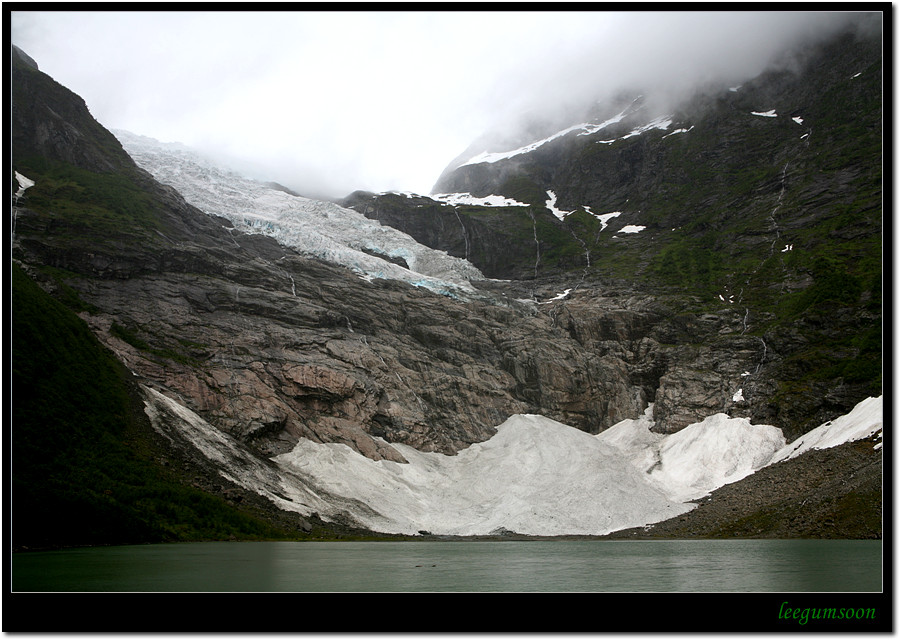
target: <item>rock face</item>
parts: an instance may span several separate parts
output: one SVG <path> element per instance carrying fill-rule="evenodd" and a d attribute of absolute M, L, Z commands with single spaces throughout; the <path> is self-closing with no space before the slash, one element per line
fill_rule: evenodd
<path fill-rule="evenodd" d="M 27 159 L 34 148 L 16 149 L 17 169 L 36 182 L 18 206 L 14 254 L 50 291 L 69 297 L 95 332 L 135 373 L 267 456 L 288 450 L 302 436 L 318 442 L 342 442 L 374 458 L 401 459 L 395 451 L 373 440 L 373 435 L 428 451 L 452 452 L 486 438 L 512 413 L 538 412 L 595 432 L 616 418 L 643 409 L 628 383 L 627 366 L 613 357 L 600 358 L 583 347 L 532 304 L 508 299 L 506 303 L 463 302 L 390 280 L 364 281 L 347 269 L 303 257 L 269 238 L 238 233 L 227 221 L 203 213 L 123 159 L 122 147 L 112 147 L 109 163 L 124 165 L 113 185 L 94 170 L 103 163 L 81 152 L 76 138 L 73 151 L 52 157 L 52 165 Z M 21 105 L 44 101 L 47 114 L 73 109 L 77 121 L 92 121 L 84 106 L 59 88 L 47 93 L 41 87 L 56 84 L 45 77 L 21 84 L 14 97 L 15 116 L 24 128 L 29 120 L 17 113 Z M 146 206 L 111 221 L 93 215 L 97 207 L 113 207 L 130 196 Z M 89 207 L 58 182 L 62 174 L 78 193 L 90 192 Z M 47 128 L 39 113 L 32 129 Z"/>
<path fill-rule="evenodd" d="M 675 315 L 657 323 L 645 347 L 650 359 L 630 366 L 652 371 L 657 422 L 675 430 L 711 412 L 724 410 L 780 426 L 792 439 L 864 397 L 881 393 L 881 173 L 882 89 L 880 36 L 852 29 L 831 40 L 795 53 L 770 71 L 732 87 L 708 87 L 685 102 L 665 109 L 652 97 L 623 96 L 599 104 L 574 124 L 535 123 L 521 135 L 481 139 L 448 166 L 433 192 L 511 197 L 528 207 L 449 206 L 436 199 L 354 193 L 346 202 L 359 211 L 407 231 L 421 242 L 470 258 L 487 276 L 533 282 L 531 296 L 543 280 L 556 279 L 558 289 L 583 290 L 602 280 L 608 289 L 633 291 L 665 301 Z M 577 317 L 578 296 L 565 301 L 566 313 Z"/>
<path fill-rule="evenodd" d="M 502 279 L 534 278 L 538 248 L 534 239 L 533 212 L 523 207 L 455 206 L 423 196 L 386 193 L 355 192 L 340 201 L 341 205 L 355 210 L 368 217 L 407 233 L 424 245 L 444 251 L 451 255 L 469 260 L 487 277 Z"/>

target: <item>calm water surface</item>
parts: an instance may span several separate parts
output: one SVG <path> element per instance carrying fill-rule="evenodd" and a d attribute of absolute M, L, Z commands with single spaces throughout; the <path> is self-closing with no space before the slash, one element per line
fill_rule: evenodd
<path fill-rule="evenodd" d="M 423 542 L 221 542 L 91 548 L 14 554 L 12 560 L 12 591 L 17 592 L 40 591 L 125 592 L 631 592 L 737 592 L 882 591 L 882 541 L 771 540 L 595 541 Z"/>

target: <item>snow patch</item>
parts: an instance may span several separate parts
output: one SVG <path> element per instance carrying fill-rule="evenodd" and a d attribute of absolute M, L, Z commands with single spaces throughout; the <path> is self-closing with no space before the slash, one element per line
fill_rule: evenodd
<path fill-rule="evenodd" d="M 667 130 L 673 123 L 671 116 L 661 116 L 647 124 L 636 128 L 627 134 L 618 138 L 597 141 L 598 144 L 611 144 L 617 141 L 640 135 L 648 131 L 656 129 Z"/>
<path fill-rule="evenodd" d="M 557 196 L 553 191 L 547 190 L 548 200 L 545 202 L 546 206 L 558 219 L 562 220 L 575 211 L 563 211 L 556 208 Z"/>
<path fill-rule="evenodd" d="M 632 130 L 632 131 L 619 139 L 621 140 L 636 136 L 651 130 L 657 129 L 666 130 L 671 126 L 673 122 L 670 116 L 663 116 L 656 119 L 647 124 Z"/>
<path fill-rule="evenodd" d="M 642 225 L 626 225 L 618 232 L 622 233 L 633 234 L 638 233 L 645 229 L 646 227 Z"/>
<path fill-rule="evenodd" d="M 574 132 L 581 136 L 592 135 L 606 128 L 623 120 L 631 111 L 631 106 L 611 118 L 600 123 L 580 123 L 566 128 L 544 138 L 512 150 L 493 152 L 485 150 L 458 165 L 457 168 L 464 166 L 485 163 L 493 163 L 531 152 L 552 141 Z M 671 116 L 662 116 L 644 125 L 637 127 L 627 134 L 619 138 L 597 141 L 608 145 L 613 142 L 635 136 L 654 129 L 668 129 L 672 123 Z M 681 129 L 675 132 L 683 132 L 688 130 Z"/>
<path fill-rule="evenodd" d="M 35 182 L 16 171 L 15 174 L 16 179 L 19 184 L 19 188 L 15 194 L 16 197 L 18 198 L 22 197 L 27 189 L 34 186 Z"/>
<path fill-rule="evenodd" d="M 571 293 L 572 289 L 569 288 L 555 296 L 555 297 L 543 302 L 538 304 L 548 304 L 552 302 L 564 299 Z"/>
<path fill-rule="evenodd" d="M 486 150 L 460 164 L 457 168 L 468 165 L 484 163 L 493 163 L 531 152 L 547 143 L 576 131 L 580 131 L 577 135 L 590 135 L 622 120 L 631 107 L 607 120 L 598 124 L 592 123 L 580 123 L 566 128 L 547 137 L 512 150 L 497 152 L 490 152 Z"/>
<path fill-rule="evenodd" d="M 611 212 L 603 214 L 595 214 L 590 211 L 589 207 L 585 206 L 584 208 L 589 214 L 593 216 L 600 221 L 601 225 L 600 231 L 602 231 L 608 226 L 609 220 L 622 214 L 622 212 L 620 211 Z"/>
<path fill-rule="evenodd" d="M 765 117 L 777 117 L 777 113 L 774 109 L 764 112 L 751 112 L 751 115 Z"/>
<path fill-rule="evenodd" d="M 832 421 L 827 422 L 808 432 L 776 453 L 772 460 L 773 463 L 792 458 L 812 449 L 824 449 L 834 447 L 849 442 L 866 438 L 878 432 L 882 432 L 883 426 L 883 395 L 876 398 L 871 397 L 858 403 L 851 412 Z"/>
<path fill-rule="evenodd" d="M 690 127 L 686 129 L 685 128 L 681 128 L 674 130 L 668 134 L 667 134 L 662 138 L 666 138 L 676 134 L 689 132 L 690 131 L 695 127 L 693 126 Z"/>
<path fill-rule="evenodd" d="M 470 205 L 503 207 L 508 206 L 520 206 L 525 207 L 530 206 L 526 203 L 520 202 L 513 199 L 498 195 L 490 195 L 482 197 L 478 197 L 474 196 L 469 193 L 448 193 L 444 194 L 434 194 L 429 197 L 435 200 L 452 205 Z"/>
<path fill-rule="evenodd" d="M 804 124 L 803 123 L 803 119 L 801 117 L 797 116 L 798 117 L 792 117 L 792 120 L 796 123 L 800 125 Z"/>

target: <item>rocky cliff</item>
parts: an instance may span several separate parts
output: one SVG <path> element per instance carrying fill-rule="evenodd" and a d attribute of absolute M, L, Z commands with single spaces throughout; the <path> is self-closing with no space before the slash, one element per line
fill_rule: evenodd
<path fill-rule="evenodd" d="M 426 449 L 450 452 L 488 437 L 496 426 L 512 413 L 541 412 L 596 432 L 618 416 L 641 412 L 643 400 L 632 390 L 626 365 L 615 356 L 593 354 L 530 303 L 463 302 L 392 280 L 365 281 L 349 270 L 305 257 L 271 239 L 237 232 L 227 220 L 210 216 L 187 204 L 176 191 L 157 183 L 134 165 L 115 140 L 110 145 L 110 162 L 123 165 L 121 173 L 98 173 L 98 159 L 80 160 L 79 151 L 56 156 L 14 141 L 15 169 L 36 184 L 17 200 L 14 255 L 48 290 L 67 295 L 96 333 L 134 372 L 176 396 L 223 429 L 269 453 L 287 449 L 302 435 L 323 442 L 345 442 L 372 457 L 397 457 L 389 448 L 373 442 L 372 435 Z M 93 122 L 85 108 L 42 74 L 38 80 L 56 93 L 35 89 L 34 68 L 15 67 L 14 119 L 22 131 L 49 129 L 56 121 L 52 113 L 75 108 L 78 121 Z M 19 115 L 20 105 L 45 100 L 44 117 Z"/>
<path fill-rule="evenodd" d="M 661 346 L 641 367 L 660 372 L 651 391 L 662 429 L 677 429 L 715 407 L 781 426 L 792 438 L 881 388 L 882 197 L 882 60 L 880 36 L 861 27 L 803 51 L 793 51 L 769 71 L 732 86 L 707 86 L 686 101 L 669 105 L 649 91 L 596 103 L 571 124 L 535 123 L 520 137 L 486 136 L 449 165 L 429 196 L 354 193 L 343 204 L 410 233 L 422 242 L 468 258 L 488 276 L 537 283 L 550 279 L 575 292 L 564 304 L 566 318 L 591 314 L 580 299 L 623 290 L 675 302 L 676 316 L 669 310 L 657 324 L 654 338 Z M 523 206 L 481 206 L 465 203 L 490 195 L 514 200 Z"/>

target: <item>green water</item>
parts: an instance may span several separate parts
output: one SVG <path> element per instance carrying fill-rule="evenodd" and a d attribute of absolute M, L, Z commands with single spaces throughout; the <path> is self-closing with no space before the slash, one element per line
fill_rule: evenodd
<path fill-rule="evenodd" d="M 232 542 L 104 547 L 12 554 L 12 592 L 543 592 L 815 592 L 882 591 L 882 541 L 779 540 L 597 541 L 423 542 Z"/>

